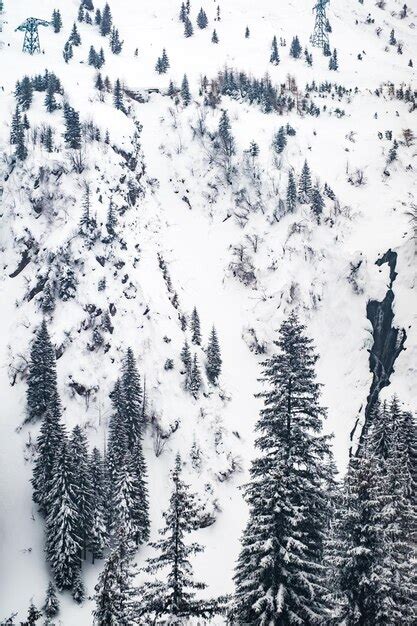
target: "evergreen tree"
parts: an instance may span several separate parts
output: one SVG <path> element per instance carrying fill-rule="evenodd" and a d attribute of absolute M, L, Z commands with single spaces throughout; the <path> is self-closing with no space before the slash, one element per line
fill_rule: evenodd
<path fill-rule="evenodd" d="M 33 601 L 32 600 L 29 606 L 27 619 L 25 623 L 23 624 L 26 626 L 33 626 L 39 620 L 42 615 L 41 611 L 38 610 L 33 603 Z"/>
<path fill-rule="evenodd" d="M 30 107 L 33 100 L 33 85 L 31 79 L 26 75 L 21 81 L 17 83 L 16 87 L 15 94 L 20 111 L 27 111 Z"/>
<path fill-rule="evenodd" d="M 92 0 L 82 0 L 82 6 L 88 11 L 93 11 L 94 9 L 94 5 Z"/>
<path fill-rule="evenodd" d="M 285 127 L 281 126 L 276 134 L 274 135 L 272 144 L 273 148 L 276 153 L 277 154 L 281 154 L 287 144 L 287 140 L 285 132 Z"/>
<path fill-rule="evenodd" d="M 300 57 L 302 50 L 298 37 L 299 36 L 295 36 L 292 41 L 290 48 L 290 54 L 293 58 L 297 59 Z"/>
<path fill-rule="evenodd" d="M 79 117 L 79 113 L 76 111 L 66 103 L 64 105 L 64 117 L 65 121 L 66 129 L 64 136 L 67 146 L 72 149 L 81 149 L 81 127 Z"/>
<path fill-rule="evenodd" d="M 63 57 L 66 63 L 73 57 L 73 51 L 71 43 L 68 41 L 64 44 Z"/>
<path fill-rule="evenodd" d="M 117 110 L 120 110 L 124 112 L 124 107 L 123 92 L 120 81 L 118 78 L 115 83 L 113 97 L 114 105 Z"/>
<path fill-rule="evenodd" d="M 78 424 L 73 430 L 70 445 L 70 453 L 74 467 L 73 471 L 74 485 L 74 492 L 76 501 L 77 513 L 77 517 L 79 524 L 77 531 L 84 558 L 85 560 L 92 525 L 92 491 L 89 468 L 87 441 L 86 437 Z"/>
<path fill-rule="evenodd" d="M 294 212 L 297 204 L 297 193 L 295 180 L 292 171 L 290 171 L 289 174 L 287 192 L 286 198 L 287 202 L 287 210 L 290 214 Z"/>
<path fill-rule="evenodd" d="M 207 16 L 205 12 L 201 7 L 197 17 L 197 24 L 200 29 L 204 29 L 206 28 L 208 24 L 208 20 Z"/>
<path fill-rule="evenodd" d="M 51 153 L 53 150 L 53 132 L 52 127 L 48 126 L 45 131 L 44 140 L 44 145 L 48 153 Z M 47 310 L 43 308 L 44 312 L 47 312 Z M 45 295 L 45 291 L 44 289 L 44 293 Z"/>
<path fill-rule="evenodd" d="M 122 413 L 128 440 L 128 447 L 131 451 L 135 443 L 139 440 L 141 440 L 143 428 L 142 417 L 142 390 L 140 381 L 140 377 L 132 349 L 129 348 L 123 361 L 121 381 L 121 413 Z"/>
<path fill-rule="evenodd" d="M 333 54 L 330 58 L 329 61 L 329 69 L 332 70 L 336 71 L 338 68 L 337 52 L 336 49 L 334 49 Z"/>
<path fill-rule="evenodd" d="M 78 14 L 78 18 L 77 18 L 80 23 L 84 22 L 84 9 L 82 3 L 79 7 Z"/>
<path fill-rule="evenodd" d="M 184 345 L 181 352 L 181 359 L 185 368 L 186 372 L 191 372 L 192 360 L 190 349 L 187 341 L 185 341 Z"/>
<path fill-rule="evenodd" d="M 17 159 L 23 161 L 27 158 L 28 152 L 25 143 L 25 138 L 24 125 L 21 118 L 20 113 L 18 106 L 17 105 L 12 120 L 10 140 L 10 143 L 16 145 L 15 154 Z"/>
<path fill-rule="evenodd" d="M 393 28 L 390 33 L 389 44 L 393 46 L 396 45 L 397 41 L 395 36 L 395 32 Z"/>
<path fill-rule="evenodd" d="M 45 106 L 48 113 L 51 113 L 58 109 L 58 105 L 56 101 L 55 94 L 55 85 L 53 80 L 49 79 L 47 86 L 45 100 Z"/>
<path fill-rule="evenodd" d="M 201 345 L 201 336 L 200 321 L 198 313 L 195 306 L 192 312 L 190 324 L 191 332 L 191 341 L 196 345 Z"/>
<path fill-rule="evenodd" d="M 59 612 L 59 601 L 56 593 L 56 589 L 54 583 L 50 581 L 47 589 L 45 601 L 43 606 L 43 610 L 47 618 L 52 618 L 56 616 Z"/>
<path fill-rule="evenodd" d="M 91 485 L 91 527 L 88 542 L 88 548 L 92 556 L 92 562 L 94 565 L 95 559 L 103 559 L 104 551 L 109 546 L 109 539 L 106 526 L 106 500 L 104 470 L 103 461 L 98 449 L 94 447 L 89 463 L 89 474 Z"/>
<path fill-rule="evenodd" d="M 101 25 L 102 17 L 100 9 L 97 8 L 96 12 L 95 13 L 94 23 L 98 26 L 100 26 Z"/>
<path fill-rule="evenodd" d="M 48 498 L 51 489 L 56 458 L 62 443 L 65 440 L 66 436 L 60 417 L 60 408 L 59 403 L 54 406 L 50 405 L 45 414 L 42 423 L 36 445 L 36 455 L 33 470 L 32 484 L 33 490 L 33 501 L 39 506 L 39 510 L 45 515 L 48 510 Z"/>
<path fill-rule="evenodd" d="M 107 2 L 101 15 L 100 26 L 100 33 L 102 36 L 106 36 L 111 32 L 112 24 L 112 17 L 110 8 L 108 4 Z"/>
<path fill-rule="evenodd" d="M 52 14 L 52 20 L 51 20 L 54 32 L 55 33 L 59 33 L 62 27 L 62 20 L 61 15 L 59 10 L 54 10 Z"/>
<path fill-rule="evenodd" d="M 184 74 L 183 80 L 182 82 L 180 91 L 181 97 L 185 106 L 189 105 L 191 101 L 191 94 L 190 92 L 188 80 L 186 75 Z"/>
<path fill-rule="evenodd" d="M 247 40 L 250 36 L 250 31 L 248 26 L 246 26 L 245 33 L 245 37 Z"/>
<path fill-rule="evenodd" d="M 119 32 L 117 28 L 113 27 L 111 31 L 110 42 L 110 48 L 113 54 L 120 54 L 122 50 L 123 46 L 123 41 L 120 40 Z"/>
<path fill-rule="evenodd" d="M 206 373 L 209 380 L 212 384 L 216 384 L 219 376 L 221 372 L 222 361 L 220 351 L 216 330 L 213 326 L 210 336 L 207 351 Z"/>
<path fill-rule="evenodd" d="M 81 539 L 78 534 L 80 526 L 77 503 L 77 497 L 74 482 L 74 465 L 68 444 L 64 441 L 61 446 L 55 460 L 50 492 L 48 498 L 47 535 L 46 550 L 48 560 L 51 566 L 58 589 L 72 589 L 77 573 L 81 566 Z"/>
<path fill-rule="evenodd" d="M 309 201 L 311 196 L 312 188 L 311 175 L 309 167 L 307 161 L 305 160 L 301 173 L 299 181 L 299 200 L 301 203 L 305 203 Z"/>
<path fill-rule="evenodd" d="M 229 158 L 235 154 L 235 142 L 233 137 L 231 133 L 231 127 L 229 117 L 226 110 L 223 110 L 220 118 L 218 130 L 218 134 L 220 141 L 221 147 L 225 155 Z"/>
<path fill-rule="evenodd" d="M 85 189 L 83 200 L 83 211 L 80 222 L 80 231 L 82 234 L 92 236 L 96 228 L 96 221 L 91 214 L 91 192 L 89 184 L 86 184 Z"/>
<path fill-rule="evenodd" d="M 73 26 L 69 39 L 70 43 L 71 41 L 72 46 L 77 46 L 81 45 L 81 38 L 80 36 L 75 22 Z"/>
<path fill-rule="evenodd" d="M 322 563 L 323 544 L 329 513 L 326 488 L 329 480 L 330 452 L 327 437 L 321 434 L 322 424 L 326 411 L 319 405 L 320 387 L 315 379 L 315 364 L 317 359 L 309 339 L 294 313 L 281 325 L 279 339 L 275 343 L 279 351 L 264 362 L 263 382 L 267 384 L 266 391 L 260 394 L 265 402 L 256 429 L 259 435 L 255 443 L 259 454 L 252 463 L 250 478 L 245 494 L 249 507 L 249 518 L 242 540 L 242 547 L 234 576 L 236 587 L 233 614 L 234 622 L 242 624 L 302 624 L 325 623 L 330 617 L 325 600 L 325 584 Z"/>
<path fill-rule="evenodd" d="M 193 27 L 191 21 L 187 16 L 184 22 L 184 36 L 187 38 L 191 37 L 194 33 Z"/>
<path fill-rule="evenodd" d="M 78 569 L 75 573 L 72 585 L 71 595 L 74 600 L 77 604 L 81 604 L 85 598 L 85 590 L 84 585 L 82 579 L 80 570 Z"/>
<path fill-rule="evenodd" d="M 95 589 L 96 593 L 95 598 L 96 607 L 94 613 L 94 623 L 98 626 L 125 626 L 135 623 L 137 619 L 135 598 L 136 594 L 133 584 L 135 573 L 131 565 L 131 556 L 132 552 L 128 539 L 121 528 L 117 544 L 106 560 Z"/>
<path fill-rule="evenodd" d="M 200 369 L 198 363 L 197 356 L 195 353 L 193 360 L 189 378 L 188 389 L 193 397 L 196 399 L 198 396 L 202 385 L 202 381 Z"/>
<path fill-rule="evenodd" d="M 216 29 L 214 29 L 212 35 L 211 42 L 215 44 L 219 43 L 219 39 L 217 34 Z"/>
<path fill-rule="evenodd" d="M 184 2 L 182 2 L 179 15 L 179 19 L 180 21 L 185 23 L 187 16 L 187 10 L 185 5 Z"/>
<path fill-rule="evenodd" d="M 271 50 L 270 63 L 276 65 L 278 65 L 280 60 L 279 57 L 278 49 L 277 40 L 276 36 L 274 35 L 272 43 Z"/>
<path fill-rule="evenodd" d="M 164 48 L 162 52 L 161 61 L 162 69 L 164 74 L 170 66 L 169 60 L 165 48 Z"/>
<path fill-rule="evenodd" d="M 157 581 L 147 582 L 139 588 L 138 617 L 147 623 L 160 621 L 162 617 L 169 623 L 188 621 L 190 618 L 197 617 L 209 618 L 216 610 L 216 602 L 195 600 L 195 590 L 204 589 L 206 584 L 194 581 L 193 571 L 190 557 L 204 549 L 198 544 L 187 541 L 186 537 L 196 529 L 201 511 L 197 504 L 195 496 L 189 491 L 189 486 L 181 479 L 182 465 L 179 455 L 177 455 L 172 477 L 173 488 L 168 509 L 164 514 L 165 526 L 160 531 L 161 539 L 151 545 L 158 552 L 157 556 L 148 559 L 146 572 L 153 577 L 161 571 L 166 572 L 164 581 Z"/>
<path fill-rule="evenodd" d="M 116 233 L 117 219 L 114 209 L 114 206 L 112 202 L 110 202 L 107 216 L 106 225 L 107 232 L 108 232 L 110 236 L 114 237 Z"/>
<path fill-rule="evenodd" d="M 27 399 L 27 416 L 26 421 L 35 421 L 42 417 L 49 407 L 58 412 L 59 402 L 57 387 L 55 351 L 52 345 L 48 332 L 45 320 L 44 319 L 36 334 L 31 350 L 28 374 Z"/>
<path fill-rule="evenodd" d="M 323 212 L 325 206 L 323 198 L 321 194 L 320 189 L 317 184 L 312 190 L 311 199 L 311 208 L 317 219 L 318 223 L 320 223 L 320 218 Z"/>

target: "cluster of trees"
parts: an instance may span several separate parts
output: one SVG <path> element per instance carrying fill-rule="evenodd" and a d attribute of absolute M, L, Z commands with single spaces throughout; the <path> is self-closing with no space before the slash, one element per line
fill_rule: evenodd
<path fill-rule="evenodd" d="M 181 352 L 181 360 L 183 364 L 185 377 L 184 385 L 184 389 L 192 394 L 194 398 L 197 398 L 201 390 L 203 380 L 196 353 L 192 356 L 189 343 L 186 339 Z M 206 362 L 205 367 L 207 378 L 211 384 L 216 385 L 221 372 L 222 361 L 219 343 L 215 327 L 213 325 L 209 338 L 206 350 Z M 196 308 L 194 308 L 191 317 L 190 321 L 191 343 L 196 346 L 201 346 L 202 344 L 199 315 Z"/>
<path fill-rule="evenodd" d="M 289 172 L 286 199 L 287 212 L 292 213 L 294 212 L 298 204 L 310 204 L 311 209 L 317 220 L 319 223 L 325 204 L 318 183 L 313 187 L 311 177 L 311 173 L 307 161 L 305 161 L 300 175 L 297 193 L 297 187 L 294 175 L 292 171 Z"/>
<path fill-rule="evenodd" d="M 232 622 L 242 624 L 342 624 L 415 624 L 415 577 L 412 570 L 416 528 L 417 431 L 412 415 L 401 411 L 397 400 L 378 406 L 363 436 L 356 455 L 352 457 L 343 487 L 338 486 L 328 437 L 322 433 L 326 410 L 320 405 L 320 387 L 316 381 L 315 366 L 317 358 L 312 345 L 296 315 L 292 314 L 282 325 L 276 345 L 279 350 L 263 363 L 265 391 L 260 394 L 264 404 L 257 426 L 257 457 L 253 462 L 245 495 L 250 511 L 234 576 L 236 588 L 231 611 Z"/>
<path fill-rule="evenodd" d="M 109 440 L 106 459 L 96 447 L 89 454 L 86 435 L 77 424 L 69 435 L 62 421 L 62 411 L 57 386 L 55 352 L 50 339 L 45 321 L 42 322 L 32 346 L 28 374 L 27 397 L 27 422 L 42 421 L 36 445 L 36 456 L 33 468 L 33 499 L 46 521 L 46 554 L 58 589 L 70 589 L 75 600 L 80 603 L 85 595 L 81 575 L 82 562 L 90 552 L 92 561 L 103 557 L 111 539 L 117 535 L 118 529 L 123 528 L 127 540 L 137 546 L 147 540 L 149 535 L 149 523 L 146 467 L 142 449 L 142 438 L 145 418 L 141 384 L 132 350 L 128 350 L 124 359 L 122 372 L 112 394 L 113 413 L 109 424 Z"/>

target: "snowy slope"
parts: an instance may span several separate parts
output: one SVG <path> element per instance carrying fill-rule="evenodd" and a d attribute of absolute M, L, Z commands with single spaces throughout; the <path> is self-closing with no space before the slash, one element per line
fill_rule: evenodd
<path fill-rule="evenodd" d="M 30 498 L 31 448 L 38 426 L 22 426 L 25 407 L 24 367 L 33 333 L 40 321 L 39 294 L 28 301 L 27 294 L 48 271 L 60 272 L 58 260 L 64 249 L 77 261 L 77 297 L 59 303 L 49 327 L 54 343 L 64 351 L 58 362 L 59 385 L 67 425 L 85 424 L 91 444 L 104 448 L 110 407 L 108 394 L 117 377 L 123 352 L 129 344 L 134 350 L 152 409 L 165 428 L 177 420 L 181 423 L 160 457 L 156 457 L 150 427 L 144 443 L 149 470 L 153 537 L 168 499 L 168 475 L 177 449 L 183 454 L 188 479 L 217 517 L 213 525 L 198 532 L 206 551 L 195 559 L 197 575 L 208 583 L 208 596 L 232 592 L 232 571 L 246 514 L 241 492 L 253 452 L 253 428 L 259 408 L 257 379 L 262 357 L 248 347 L 254 332 L 269 352 L 279 324 L 293 307 L 298 308 L 321 356 L 317 369 L 329 415 L 327 429 L 335 433 L 334 449 L 341 472 L 345 467 L 353 424 L 365 403 L 371 379 L 367 353 L 373 343 L 365 305 L 370 298 L 383 298 L 388 284 L 388 266 L 377 267 L 374 261 L 390 247 L 398 253 L 394 322 L 407 329 L 406 351 L 399 356 L 389 393 L 396 391 L 409 408 L 414 409 L 417 358 L 415 244 L 408 214 L 417 196 L 415 145 L 404 146 L 402 130 L 416 127 L 416 110 L 390 95 L 387 83 L 416 87 L 414 68 L 407 65 L 416 47 L 417 7 L 410 7 L 407 19 L 399 19 L 402 2 L 388 0 L 384 11 L 366 0 L 361 4 L 332 0 L 328 13 L 332 26 L 331 45 L 338 50 L 339 71 L 330 72 L 327 60 L 307 42 L 315 20 L 308 0 L 273 2 L 269 0 L 221 0 L 221 22 L 214 22 L 218 1 L 200 0 L 209 17 L 209 28 L 186 40 L 178 15 L 180 3 L 164 0 L 142 3 L 120 0 L 110 5 L 124 44 L 121 56 L 113 56 L 95 27 L 79 24 L 82 44 L 67 65 L 61 54 L 78 11 L 78 0 L 6 1 L 0 53 L 1 244 L 1 378 L 0 559 L 3 564 L 0 585 L 0 620 L 17 610 L 22 619 L 31 598 L 40 606 L 49 577 L 43 554 L 43 525 Z M 30 148 L 27 161 L 10 172 L 10 121 L 15 105 L 13 94 L 16 79 L 43 72 L 45 68 L 58 74 L 70 104 L 78 110 L 83 122 L 91 121 L 110 136 L 110 145 L 94 142 L 85 147 L 86 169 L 79 175 L 71 171 L 64 145 L 62 112 L 46 113 L 43 93 L 36 94 L 28 116 L 31 126 L 53 124 L 59 150 L 49 154 L 38 146 Z M 265 114 L 255 105 L 225 97 L 216 110 L 204 106 L 199 90 L 202 75 L 211 80 L 226 66 L 260 78 L 268 73 L 273 84 L 285 84 L 292 75 L 301 91 L 310 82 L 334 81 L 353 91 L 341 98 L 312 96 L 323 110 L 320 117 Z M 158 254 L 165 258 L 181 311 L 189 315 L 195 305 L 200 313 L 204 343 L 213 324 L 217 327 L 223 358 L 221 392 L 209 388 L 196 402 L 182 391 L 179 354 L 185 338 L 158 264 Z M 325 219 L 318 226 L 306 205 L 278 221 L 273 217 L 280 197 L 284 198 L 290 168 L 298 175 L 307 157 L 315 181 L 330 184 L 338 201 L 326 200 Z M 91 184 L 93 208 L 99 224 L 104 224 L 110 199 L 120 211 L 119 230 L 125 245 L 90 249 L 77 233 L 85 182 Z M 228 185 L 220 168 L 210 160 L 210 138 L 193 132 L 202 116 L 209 133 L 216 130 L 222 108 L 228 110 L 237 147 L 234 182 Z M 104 74 L 145 95 L 145 102 L 128 101 L 129 117 L 113 108 L 111 94 L 101 103 L 94 87 L 95 71 L 86 64 L 90 45 L 105 48 Z M 39 29 L 43 54 L 31 57 L 21 52 L 22 33 L 13 31 L 29 14 L 47 20 L 59 3 L 64 30 Z M 97 322 L 90 305 L 103 310 L 116 306 L 109 350 L 89 351 L 92 331 Z M 233 248 L 242 244 L 248 249 L 256 280 L 248 287 L 232 273 Z M 91 624 L 91 601 L 79 607 L 63 595 L 61 618 L 63 625 Z M 274 131 L 288 122 L 295 130 L 277 168 L 270 148 Z M 186 72 L 194 102 L 185 108 L 165 95 L 170 79 L 178 86 Z M 24 271 L 12 279 L 29 232 L 40 248 Z M 289 57 L 289 44 L 294 34 L 313 52 L 313 66 Z M 257 205 L 242 225 L 235 200 L 243 189 Z M 277 68 L 268 63 L 273 35 L 287 39 Z M 188 455 L 195 439 L 204 453 L 201 471 L 194 470 Z M 153 66 L 165 47 L 172 65 L 166 75 L 157 75 Z M 384 137 L 388 129 L 399 142 L 398 159 L 387 168 L 387 155 L 392 143 Z M 85 568 L 87 595 L 92 595 L 101 563 Z M 253 139 L 261 148 L 254 173 L 244 153 Z M 33 210 L 34 202 L 48 193 L 51 201 L 40 216 Z M 366 185 L 354 186 L 347 180 L 358 168 L 364 171 Z M 71 387 L 73 381 L 91 390 L 89 405 Z M 387 44 L 392 27 L 403 46 L 403 55 Z M 138 167 L 130 171 L 121 151 L 136 153 Z M 138 191 L 137 203 L 128 203 L 131 184 Z M 349 277 L 360 260 L 355 290 Z M 174 359 L 174 371 L 164 371 L 166 358 Z M 139 550 L 137 562 L 142 564 L 150 549 Z M 194 22 L 201 3 L 191 2 Z M 220 43 L 210 43 L 214 26 Z M 106 291 L 96 289 L 105 275 Z M 337 106 L 346 113 L 342 118 L 333 113 Z M 260 238 L 256 252 L 253 248 L 253 236 Z M 199 363 L 204 363 L 204 352 L 198 348 Z M 228 480 L 222 478 L 231 467 L 235 468 Z M 374 94 L 384 84 L 382 97 Z M 248 24 L 251 38 L 243 37 Z M 161 90 L 148 96 L 147 89 Z"/>

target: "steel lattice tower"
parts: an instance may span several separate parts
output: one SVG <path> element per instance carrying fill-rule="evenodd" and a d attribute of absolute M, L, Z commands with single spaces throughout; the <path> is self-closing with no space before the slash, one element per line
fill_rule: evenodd
<path fill-rule="evenodd" d="M 317 0 L 317 4 L 313 7 L 313 11 L 317 11 L 316 12 L 315 24 L 313 33 L 310 39 L 313 46 L 323 48 L 326 44 L 329 45 L 329 38 L 326 29 L 327 16 L 326 15 L 326 5 L 331 0 Z"/>
<path fill-rule="evenodd" d="M 23 52 L 26 52 L 32 55 L 35 53 L 40 53 L 40 43 L 39 39 L 38 26 L 50 26 L 49 22 L 36 18 L 30 17 L 22 24 L 16 28 L 16 31 L 24 31 L 25 33 L 23 47 Z"/>

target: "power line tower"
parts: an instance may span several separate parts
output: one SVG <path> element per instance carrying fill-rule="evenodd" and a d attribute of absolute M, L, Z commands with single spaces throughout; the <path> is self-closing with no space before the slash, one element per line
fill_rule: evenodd
<path fill-rule="evenodd" d="M 316 13 L 314 30 L 310 40 L 313 46 L 317 47 L 324 48 L 326 44 L 329 45 L 329 38 L 326 29 L 327 18 L 326 13 L 326 6 L 330 0 L 317 0 L 317 4 L 312 8 Z"/>
<path fill-rule="evenodd" d="M 16 31 L 21 31 L 25 32 L 23 47 L 23 51 L 32 55 L 35 53 L 40 53 L 40 43 L 39 39 L 38 26 L 48 26 L 51 24 L 49 22 L 36 18 L 31 17 L 26 19 L 26 21 L 18 27 L 17 26 Z"/>

